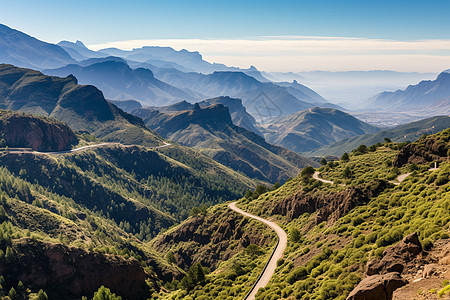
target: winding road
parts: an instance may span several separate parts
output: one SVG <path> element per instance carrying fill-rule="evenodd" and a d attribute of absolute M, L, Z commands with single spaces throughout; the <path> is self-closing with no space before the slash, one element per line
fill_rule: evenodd
<path fill-rule="evenodd" d="M 116 145 L 120 145 L 124 146 L 123 144 L 115 142 L 107 142 L 103 143 L 84 146 L 69 150 L 61 151 L 45 152 L 30 150 L 16 150 L 8 151 L 8 153 L 30 153 L 39 154 L 54 155 L 61 154 L 72 153 L 85 150 L 87 149 L 100 147 L 103 146 Z M 155 149 L 159 149 L 167 147 L 173 145 L 164 141 L 164 144 L 159 146 L 146 147 L 146 148 Z"/>
<path fill-rule="evenodd" d="M 287 235 L 285 231 L 279 226 L 275 223 L 254 215 L 248 213 L 240 209 L 236 205 L 236 201 L 228 205 L 229 208 L 238 213 L 244 216 L 252 218 L 264 223 L 274 230 L 278 237 L 278 242 L 271 256 L 259 278 L 257 280 L 250 291 L 244 299 L 245 300 L 253 300 L 259 288 L 264 287 L 268 284 L 274 273 L 277 266 L 277 262 L 283 255 L 285 249 L 287 245 Z"/>

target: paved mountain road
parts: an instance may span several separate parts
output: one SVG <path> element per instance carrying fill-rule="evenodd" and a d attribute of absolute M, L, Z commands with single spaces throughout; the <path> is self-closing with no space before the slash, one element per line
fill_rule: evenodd
<path fill-rule="evenodd" d="M 264 287 L 268 284 L 274 273 L 277 266 L 277 262 L 283 255 L 285 249 L 287 245 L 287 235 L 285 231 L 279 226 L 275 223 L 254 215 L 248 213 L 240 209 L 236 205 L 236 201 L 228 205 L 229 208 L 242 215 L 248 217 L 255 219 L 267 225 L 274 230 L 278 237 L 278 242 L 272 256 L 267 263 L 265 268 L 257 281 L 254 285 L 249 293 L 244 300 L 253 300 L 259 288 Z"/>
<path fill-rule="evenodd" d="M 44 152 L 39 151 L 27 150 L 18 150 L 8 151 L 8 153 L 32 153 L 39 154 L 54 155 L 61 154 L 72 153 L 85 150 L 87 149 L 101 147 L 101 146 L 116 145 L 122 145 L 123 147 L 123 144 L 114 142 L 106 142 L 104 143 L 84 146 L 77 148 L 73 149 L 64 151 Z M 167 147 L 173 145 L 164 141 L 164 144 L 159 146 L 147 147 L 145 148 L 155 149 L 159 149 Z"/>

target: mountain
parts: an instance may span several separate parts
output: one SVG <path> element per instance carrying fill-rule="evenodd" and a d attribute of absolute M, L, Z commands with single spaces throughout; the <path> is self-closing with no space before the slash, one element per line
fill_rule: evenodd
<path fill-rule="evenodd" d="M 75 43 L 68 41 L 60 41 L 57 45 L 64 49 L 68 53 L 75 59 L 79 61 L 85 60 L 89 58 L 98 58 L 108 56 L 105 54 L 99 53 L 95 51 L 88 49 L 83 43 L 83 42 L 77 40 Z"/>
<path fill-rule="evenodd" d="M 422 81 L 416 85 L 410 85 L 404 90 L 398 90 L 394 92 L 384 92 L 370 98 L 367 104 L 368 108 L 377 109 L 382 109 L 404 111 L 422 110 L 424 107 L 432 110 L 434 105 L 438 103 L 442 100 L 450 98 L 450 73 L 445 71 L 440 73 L 435 80 Z M 446 110 L 449 110 L 449 107 L 445 107 Z"/>
<path fill-rule="evenodd" d="M 90 59 L 93 64 L 85 66 L 72 64 L 58 69 L 48 69 L 43 72 L 49 75 L 66 76 L 71 74 L 77 77 L 81 84 L 91 84 L 101 89 L 107 99 L 118 100 L 122 100 L 135 99 L 147 105 L 163 105 L 185 99 L 192 99 L 191 95 L 175 87 L 165 83 L 155 78 L 150 70 L 142 68 L 134 69 L 130 68 L 126 62 L 119 58 L 110 58 Z M 101 61 L 94 64 L 95 61 Z"/>
<path fill-rule="evenodd" d="M 301 84 L 300 84 L 295 80 L 293 80 L 292 83 L 286 82 L 280 82 L 276 84 L 278 85 L 287 88 L 288 92 L 295 96 L 296 98 L 304 101 L 310 103 L 328 103 L 328 101 L 326 100 L 314 91 Z"/>
<path fill-rule="evenodd" d="M 208 97 L 227 96 L 242 99 L 244 105 L 249 113 L 259 120 L 276 117 L 289 114 L 293 112 L 305 110 L 314 106 L 310 103 L 305 101 L 315 102 L 315 100 L 305 93 L 303 100 L 300 100 L 288 92 L 287 88 L 279 86 L 273 83 L 261 82 L 252 77 L 247 75 L 242 72 L 215 72 L 209 75 L 205 75 L 197 73 L 183 73 L 176 70 L 159 70 L 154 74 L 157 78 L 180 88 L 187 88 L 200 93 Z"/>
<path fill-rule="evenodd" d="M 149 128 L 156 131 L 164 137 L 180 143 L 181 144 L 198 150 L 224 165 L 241 172 L 252 178 L 267 182 L 284 181 L 298 173 L 302 167 L 314 163 L 286 149 L 266 143 L 262 137 L 245 129 L 235 126 L 232 122 L 229 109 L 221 104 L 216 104 L 202 108 L 196 103 L 192 109 L 181 111 L 168 111 L 164 112 L 152 109 L 140 109 L 133 112 L 136 116 L 141 117 Z M 185 105 L 184 102 L 178 105 Z"/>
<path fill-rule="evenodd" d="M 200 107 L 204 108 L 211 105 L 217 104 L 221 104 L 227 107 L 229 111 L 234 125 L 238 126 L 253 132 L 257 134 L 262 135 L 256 127 L 256 121 L 253 116 L 248 113 L 242 103 L 242 100 L 240 99 L 231 98 L 226 96 L 221 96 L 223 97 L 218 97 L 204 100 L 200 102 L 197 102 Z M 194 105 L 186 101 L 182 101 L 168 106 L 160 107 L 150 107 L 162 112 L 172 112 L 190 110 L 194 109 Z"/>
<path fill-rule="evenodd" d="M 402 142 L 413 141 L 425 134 L 432 134 L 443 130 L 450 127 L 450 116 L 437 116 L 397 126 L 391 129 L 382 130 L 374 134 L 367 134 L 345 139 L 330 145 L 312 151 L 307 154 L 313 156 L 336 155 L 341 155 L 345 152 L 348 152 L 356 148 L 360 145 L 364 145 L 368 146 L 384 142 L 384 138 L 388 138 L 394 142 Z"/>
<path fill-rule="evenodd" d="M 0 24 L 0 63 L 12 64 L 17 66 L 37 69 L 52 68 L 60 67 L 71 63 L 75 63 L 75 60 L 62 48 L 56 45 L 44 42 L 19 31 Z"/>
<path fill-rule="evenodd" d="M 335 109 L 315 107 L 301 112 L 277 119 L 270 123 L 264 124 L 262 130 L 267 141 L 287 148 L 298 153 L 312 151 L 316 149 L 333 143 L 346 138 L 365 134 L 378 132 L 378 128 L 363 122 L 348 114 Z"/>
<path fill-rule="evenodd" d="M 73 145 L 78 144 L 78 139 L 73 131 L 66 125 L 58 121 L 43 117 L 36 116 L 10 111 L 0 110 L 0 130 L 2 141 L 1 147 L 7 146 L 11 148 L 29 148 L 40 151 L 61 151 L 71 149 Z"/>
<path fill-rule="evenodd" d="M 0 108 L 37 114 L 45 116 L 50 116 L 66 123 L 74 130 L 87 132 L 105 141 L 114 141 L 129 144 L 138 144 L 152 146 L 162 144 L 163 138 L 147 129 L 140 119 L 126 113 L 105 100 L 101 91 L 93 86 L 78 85 L 75 76 L 69 76 L 65 78 L 51 77 L 34 70 L 19 68 L 9 65 L 1 64 L 0 69 L 0 84 L 2 88 L 0 92 Z"/>

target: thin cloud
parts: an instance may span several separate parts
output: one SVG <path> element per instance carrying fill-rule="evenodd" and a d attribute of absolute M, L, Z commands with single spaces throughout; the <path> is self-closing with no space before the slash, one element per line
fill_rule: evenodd
<path fill-rule="evenodd" d="M 254 65 L 263 70 L 272 71 L 280 71 L 339 70 L 389 69 L 403 71 L 436 72 L 450 67 L 450 40 L 440 39 L 401 41 L 396 40 L 336 37 L 304 36 L 267 36 L 242 39 L 166 39 L 134 40 L 111 42 L 103 44 L 89 45 L 93 49 L 98 50 L 104 48 L 114 47 L 127 50 L 144 46 L 170 46 L 177 50 L 186 49 L 190 51 L 199 51 L 208 61 L 225 63 L 229 65 L 244 67 Z"/>

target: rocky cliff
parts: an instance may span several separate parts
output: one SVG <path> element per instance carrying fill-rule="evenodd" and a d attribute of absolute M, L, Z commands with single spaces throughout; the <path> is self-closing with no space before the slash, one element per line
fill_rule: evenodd
<path fill-rule="evenodd" d="M 32 148 L 33 150 L 44 151 L 60 151 L 69 149 L 79 141 L 73 131 L 66 125 L 53 119 L 35 116 L 9 111 L 0 111 L 0 134 L 5 141 L 7 146 L 15 148 Z"/>
<path fill-rule="evenodd" d="M 70 247 L 60 244 L 47 243 L 27 238 L 13 241 L 12 247 L 14 255 L 13 261 L 0 263 L 0 273 L 8 280 L 20 280 L 26 285 L 38 289 L 45 289 L 51 299 L 62 299 L 69 297 L 91 296 L 99 287 L 103 285 L 109 288 L 114 292 L 129 299 L 143 299 L 145 292 L 144 287 L 147 274 L 136 259 L 126 259 L 116 256 L 90 252 L 80 248 Z"/>

